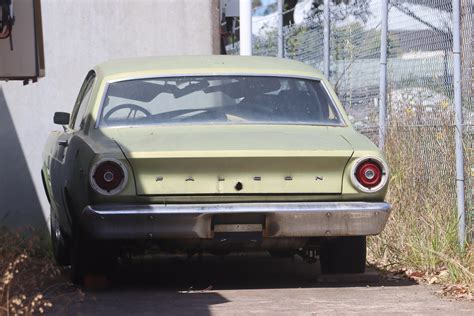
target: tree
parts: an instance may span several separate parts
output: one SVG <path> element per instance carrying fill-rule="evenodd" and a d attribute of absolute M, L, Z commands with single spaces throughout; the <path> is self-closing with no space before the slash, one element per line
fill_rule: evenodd
<path fill-rule="evenodd" d="M 252 8 L 254 8 L 262 6 L 262 4 L 261 0 L 252 0 Z"/>
<path fill-rule="evenodd" d="M 335 10 L 331 12 L 331 20 L 343 20 L 351 15 L 365 22 L 370 14 L 370 0 L 331 0 L 332 4 L 338 6 L 338 10 L 336 12 Z M 287 26 L 294 23 L 294 10 L 299 0 L 284 0 L 284 6 L 283 25 Z M 310 16 L 315 16 L 320 17 L 324 9 L 324 0 L 312 0 L 311 9 L 309 13 Z"/>
<path fill-rule="evenodd" d="M 370 13 L 370 0 L 331 0 L 332 4 L 338 6 L 338 10 L 332 10 L 331 13 L 331 17 L 330 17 L 332 21 L 338 21 L 346 19 L 348 16 L 352 16 L 364 22 L 366 22 Z M 321 16 L 324 9 L 324 0 L 312 0 L 312 4 L 311 8 L 310 15 L 315 16 Z"/>
<path fill-rule="evenodd" d="M 283 18 L 283 26 L 287 26 L 295 23 L 294 18 L 294 10 L 298 2 L 298 0 L 284 0 L 283 11 L 284 11 Z"/>

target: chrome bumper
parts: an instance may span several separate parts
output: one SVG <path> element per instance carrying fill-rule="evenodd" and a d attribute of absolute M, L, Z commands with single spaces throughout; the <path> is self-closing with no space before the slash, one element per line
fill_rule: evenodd
<path fill-rule="evenodd" d="M 217 215 L 222 216 L 226 214 L 259 214 L 264 216 L 262 237 L 300 237 L 377 235 L 383 230 L 389 215 L 391 206 L 384 202 L 311 202 L 301 203 L 294 203 L 240 203 L 218 204 L 126 205 L 104 205 L 88 206 L 84 209 L 81 219 L 82 226 L 89 237 L 100 239 L 133 239 L 156 238 L 213 238 L 214 234 L 213 225 L 213 216 Z"/>

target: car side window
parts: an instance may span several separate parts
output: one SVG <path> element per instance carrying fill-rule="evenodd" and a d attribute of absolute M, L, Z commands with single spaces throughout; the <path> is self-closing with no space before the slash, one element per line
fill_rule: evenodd
<path fill-rule="evenodd" d="M 92 70 L 86 77 L 82 86 L 79 94 L 72 114 L 71 121 L 71 128 L 75 130 L 79 130 L 83 128 L 85 118 L 84 116 L 88 106 L 91 94 L 92 94 L 92 89 L 95 77 L 95 74 Z"/>

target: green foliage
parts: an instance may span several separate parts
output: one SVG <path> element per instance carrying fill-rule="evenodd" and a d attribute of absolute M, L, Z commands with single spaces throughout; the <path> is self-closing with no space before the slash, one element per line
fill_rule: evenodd
<path fill-rule="evenodd" d="M 252 0 L 252 8 L 254 8 L 262 6 L 262 4 L 261 0 Z"/>

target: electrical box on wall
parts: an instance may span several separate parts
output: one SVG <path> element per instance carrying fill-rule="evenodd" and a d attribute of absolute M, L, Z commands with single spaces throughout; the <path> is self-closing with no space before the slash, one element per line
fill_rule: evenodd
<path fill-rule="evenodd" d="M 45 76 L 45 67 L 42 26 L 41 9 L 41 5 L 40 0 L 0 0 L 0 80 L 21 80 L 28 84 L 30 80 L 34 82 L 39 78 Z"/>

